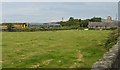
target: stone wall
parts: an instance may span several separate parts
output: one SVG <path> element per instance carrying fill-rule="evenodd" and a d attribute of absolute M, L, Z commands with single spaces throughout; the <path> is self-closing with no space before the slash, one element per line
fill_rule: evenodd
<path fill-rule="evenodd" d="M 110 52 L 105 53 L 102 58 L 97 61 L 97 62 L 93 64 L 92 69 L 93 70 L 120 70 L 120 58 L 119 60 L 120 56 L 120 47 L 119 43 L 120 43 L 120 39 L 119 37 L 119 42 L 115 45 L 108 51 Z"/>

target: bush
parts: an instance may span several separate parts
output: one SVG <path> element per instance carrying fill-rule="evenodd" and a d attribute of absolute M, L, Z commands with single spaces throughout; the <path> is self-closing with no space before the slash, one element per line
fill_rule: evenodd
<path fill-rule="evenodd" d="M 95 28 L 89 28 L 89 30 L 95 30 Z"/>
<path fill-rule="evenodd" d="M 108 50 L 114 45 L 117 43 L 120 32 L 120 30 L 118 29 L 117 29 L 113 31 L 109 36 L 106 41 L 104 45 L 104 47 Z"/>
<path fill-rule="evenodd" d="M 113 27 L 109 29 L 113 30 L 116 30 L 118 28 L 116 27 Z"/>

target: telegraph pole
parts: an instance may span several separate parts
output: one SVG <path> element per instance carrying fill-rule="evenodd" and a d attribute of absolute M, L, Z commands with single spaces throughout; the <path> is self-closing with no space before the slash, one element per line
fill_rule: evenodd
<path fill-rule="evenodd" d="M 116 16 L 115 20 L 117 21 L 118 20 L 118 16 L 116 12 Z"/>
<path fill-rule="evenodd" d="M 62 16 L 62 21 L 64 21 L 64 18 Z"/>

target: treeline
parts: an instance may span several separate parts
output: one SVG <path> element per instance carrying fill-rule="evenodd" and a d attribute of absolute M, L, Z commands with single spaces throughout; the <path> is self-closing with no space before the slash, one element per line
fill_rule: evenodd
<path fill-rule="evenodd" d="M 88 27 L 88 23 L 91 22 L 101 22 L 102 18 L 100 17 L 94 17 L 90 19 L 84 19 L 86 20 L 78 19 L 73 18 L 75 17 L 70 17 L 68 21 L 63 21 L 57 22 L 63 26 L 69 26 L 82 27 Z"/>
<path fill-rule="evenodd" d="M 15 28 L 13 29 L 14 28 L 2 29 L 2 31 L 7 32 L 29 32 L 42 31 L 53 31 L 64 30 L 68 30 L 79 29 L 76 27 L 69 27 L 66 26 L 62 27 L 58 27 L 46 28 L 47 27 L 39 28 L 30 28 L 30 27 L 28 28 L 18 29 Z"/>
<path fill-rule="evenodd" d="M 52 26 L 54 27 L 46 26 L 48 27 L 44 26 L 42 27 L 38 25 L 37 27 L 32 27 L 28 25 L 28 27 L 26 28 L 17 28 L 13 26 L 16 25 L 11 23 L 3 24 L 1 25 L 3 26 L 7 26 L 7 29 L 2 29 L 2 31 L 16 32 L 24 32 L 28 31 L 26 32 L 37 31 L 48 31 L 61 30 L 65 30 L 78 29 L 83 30 L 83 29 L 88 27 L 88 23 L 91 22 L 101 22 L 101 17 L 94 17 L 90 19 L 84 19 L 86 20 L 78 19 L 73 18 L 75 17 L 70 17 L 68 21 L 63 21 L 57 22 L 55 23 L 60 24 L 59 28 L 58 26 Z"/>

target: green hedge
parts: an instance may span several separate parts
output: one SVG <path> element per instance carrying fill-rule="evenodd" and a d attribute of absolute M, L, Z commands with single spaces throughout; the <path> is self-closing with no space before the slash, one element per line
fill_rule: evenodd
<path fill-rule="evenodd" d="M 41 27 L 37 28 L 33 27 L 29 28 L 31 27 L 27 28 L 19 29 L 15 29 L 15 28 L 10 30 L 6 29 L 2 29 L 2 31 L 15 32 L 27 32 L 40 31 L 49 31 L 62 30 L 66 30 L 77 29 L 79 28 L 74 26 L 72 27 L 73 26 L 69 27 L 63 26 L 65 27 Z"/>
<path fill-rule="evenodd" d="M 113 31 L 106 40 L 105 45 L 104 43 L 104 47 L 108 50 L 114 45 L 117 43 L 119 35 L 120 35 L 120 29 L 117 29 Z"/>

